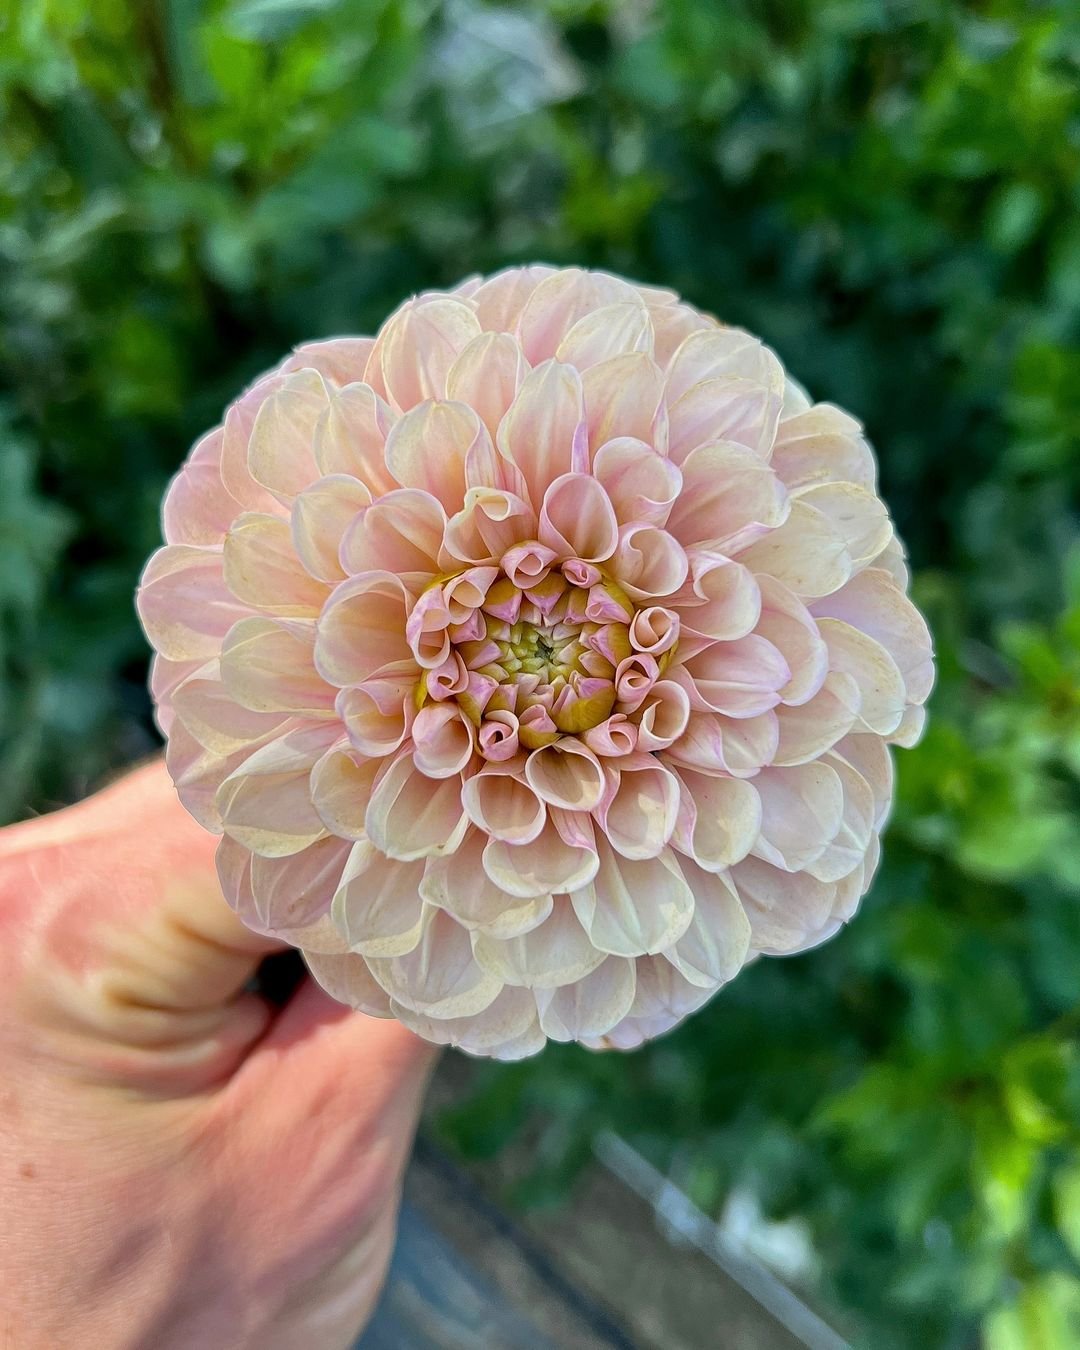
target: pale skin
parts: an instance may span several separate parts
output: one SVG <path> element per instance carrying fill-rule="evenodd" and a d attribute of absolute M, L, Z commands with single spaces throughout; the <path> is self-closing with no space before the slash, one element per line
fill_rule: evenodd
<path fill-rule="evenodd" d="M 349 1346 L 370 1316 L 391 1254 L 401 1183 L 434 1050 L 399 1025 L 346 1010 L 307 980 L 280 1011 L 244 988 L 260 961 L 278 945 L 243 928 L 220 896 L 213 864 L 214 840 L 186 815 L 160 762 L 141 768 L 82 804 L 0 831 L 0 1346 L 27 1350 L 167 1350 Z"/>

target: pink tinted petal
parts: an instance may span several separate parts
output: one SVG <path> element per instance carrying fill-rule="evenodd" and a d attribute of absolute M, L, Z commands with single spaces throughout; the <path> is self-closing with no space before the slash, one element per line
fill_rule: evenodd
<path fill-rule="evenodd" d="M 694 899 L 672 850 L 666 848 L 659 856 L 643 860 L 630 860 L 616 853 L 602 834 L 596 839 L 600 866 L 591 884 L 574 892 L 571 897 L 576 913 L 592 944 L 600 950 L 616 955 L 631 957 L 662 951 L 675 943 L 685 931 L 693 915 Z"/>
<path fill-rule="evenodd" d="M 173 693 L 173 705 L 177 716 L 191 735 L 202 745 L 216 754 L 227 755 L 246 747 L 253 748 L 276 733 L 290 715 L 286 711 L 252 711 L 235 700 L 222 682 L 218 665 L 212 661 L 185 680 Z"/>
<path fill-rule="evenodd" d="M 750 923 L 752 944 L 755 949 L 769 955 L 791 954 L 817 944 L 821 930 L 829 920 L 835 897 L 835 886 L 819 881 L 805 873 L 790 874 L 755 858 L 749 858 L 734 867 L 730 874 Z"/>
<path fill-rule="evenodd" d="M 541 282 L 556 273 L 556 268 L 545 265 L 508 268 L 495 274 L 482 283 L 472 295 L 471 299 L 479 322 L 484 330 L 511 333 L 516 330 L 520 314 L 530 296 Z"/>
<path fill-rule="evenodd" d="M 139 617 L 149 640 L 161 655 L 172 661 L 204 661 L 218 655 L 224 635 L 238 619 L 250 613 L 250 606 L 237 601 L 224 582 L 222 555 L 219 551 L 178 544 L 165 546 L 152 555 L 140 579 L 136 600 Z"/>
<path fill-rule="evenodd" d="M 231 628 L 223 643 L 221 655 L 221 677 L 230 696 L 245 707 L 257 712 L 291 712 L 319 718 L 331 716 L 336 692 L 317 672 L 314 662 L 315 628 L 311 621 L 249 617 L 241 620 Z"/>
<path fill-rule="evenodd" d="M 599 865 L 592 832 L 576 831 L 567 839 L 560 828 L 557 815 L 549 810 L 548 819 L 540 835 L 528 844 L 512 845 L 500 840 L 491 840 L 484 850 L 483 865 L 487 876 L 499 887 L 510 894 L 523 898 L 574 890 L 590 881 Z"/>
<path fill-rule="evenodd" d="M 637 748 L 644 752 L 653 752 L 667 747 L 677 740 L 685 731 L 690 715 L 690 701 L 686 690 L 677 682 L 661 680 L 653 684 L 649 690 L 638 711 L 638 727 Z"/>
<path fill-rule="evenodd" d="M 839 671 L 830 671 L 818 692 L 809 701 L 798 706 L 781 705 L 776 711 L 779 725 L 779 742 L 774 762 L 779 765 L 803 764 L 818 758 L 850 732 L 856 721 L 861 701 L 858 685 L 852 677 Z"/>
<path fill-rule="evenodd" d="M 559 344 L 575 323 L 601 305 L 634 300 L 634 289 L 620 279 L 600 273 L 591 273 L 574 268 L 553 272 L 541 280 L 524 302 L 516 327 L 519 340 L 526 357 L 534 366 L 554 355 Z"/>
<path fill-rule="evenodd" d="M 633 860 L 651 859 L 660 855 L 674 832 L 679 805 L 680 785 L 674 774 L 651 756 L 639 753 L 619 763 L 617 783 L 613 792 L 607 794 L 594 813 L 596 820 L 613 848 L 625 858 Z"/>
<path fill-rule="evenodd" d="M 461 802 L 461 783 L 459 778 L 432 779 L 420 772 L 414 764 L 410 753 L 404 752 L 382 772 L 367 808 L 365 829 L 371 841 L 389 856 L 406 861 L 452 852 L 460 844 L 468 824 Z"/>
<path fill-rule="evenodd" d="M 398 486 L 385 464 L 385 444 L 397 416 L 368 384 L 354 383 L 330 393 L 328 405 L 315 426 L 313 437 L 313 453 L 319 469 L 324 476 L 346 474 L 359 479 L 375 497 Z"/>
<path fill-rule="evenodd" d="M 691 712 L 684 735 L 663 753 L 668 764 L 699 770 L 704 773 L 721 773 L 739 777 L 751 777 L 774 758 L 779 738 L 778 721 L 775 712 L 770 711 L 760 716 L 741 720 L 734 720 L 709 712 Z"/>
<path fill-rule="evenodd" d="M 632 295 L 627 300 L 595 309 L 580 318 L 561 340 L 555 354 L 557 360 L 570 364 L 582 372 L 613 359 L 630 354 L 650 354 L 652 346 L 652 332 L 647 309 L 638 297 Z"/>
<path fill-rule="evenodd" d="M 418 893 L 424 870 L 423 862 L 404 863 L 389 859 L 364 839 L 353 845 L 333 900 L 333 917 L 335 925 L 343 935 L 350 949 L 366 957 L 394 957 L 412 951 L 420 941 L 423 905 Z"/>
<path fill-rule="evenodd" d="M 435 497 L 419 489 L 399 489 L 386 494 L 361 511 L 344 534 L 340 550 L 340 564 L 351 575 L 379 570 L 392 570 L 408 582 L 423 586 L 440 571 L 440 554 L 446 523 L 445 511 Z"/>
<path fill-rule="evenodd" d="M 594 458 L 593 473 L 607 493 L 620 524 L 636 522 L 664 526 L 682 487 L 682 473 L 675 464 L 643 441 L 624 435 L 601 444 Z"/>
<path fill-rule="evenodd" d="M 538 509 L 548 486 L 554 479 L 586 466 L 575 462 L 575 444 L 583 445 L 585 433 L 583 399 L 580 376 L 572 367 L 549 361 L 529 373 L 498 429 L 497 444 L 504 457 L 519 470 L 524 480 L 530 501 Z"/>
<path fill-rule="evenodd" d="M 244 513 L 234 521 L 225 539 L 223 553 L 223 574 L 227 586 L 240 601 L 254 606 L 271 609 L 280 617 L 315 617 L 330 592 L 326 585 L 312 578 L 297 556 L 288 522 L 279 517 L 255 513 Z"/>
<path fill-rule="evenodd" d="M 771 575 L 802 599 L 808 600 L 830 594 L 841 587 L 851 576 L 852 564 L 845 540 L 824 514 L 800 499 L 795 499 L 785 522 L 741 552 L 740 561 L 757 573 Z"/>
<path fill-rule="evenodd" d="M 668 603 L 680 613 L 679 655 L 684 661 L 716 641 L 729 641 L 745 637 L 754 630 L 760 617 L 762 601 L 758 581 L 749 569 L 717 553 L 694 553 L 691 557 L 692 587 L 690 582 Z"/>
<path fill-rule="evenodd" d="M 384 327 L 377 338 L 381 372 L 388 399 L 398 409 L 407 410 L 426 400 L 445 398 L 447 375 L 460 353 L 480 332 L 480 326 L 471 306 L 447 297 L 422 298 L 405 303 Z"/>
<path fill-rule="evenodd" d="M 296 854 L 281 859 L 251 855 L 250 883 L 255 915 L 262 932 L 292 941 L 294 936 L 315 924 L 327 914 L 345 866 L 350 846 L 347 841 L 327 837 Z M 228 845 L 239 848 L 232 839 Z"/>
<path fill-rule="evenodd" d="M 327 833 L 311 802 L 309 785 L 310 771 L 338 732 L 334 726 L 293 730 L 254 751 L 225 778 L 215 797 L 224 831 L 245 848 L 268 857 L 282 857 L 302 851 Z"/>
<path fill-rule="evenodd" d="M 598 805 L 604 788 L 604 776 L 599 762 L 592 752 L 574 737 L 565 737 L 554 744 L 534 751 L 528 758 L 525 765 L 525 779 L 539 797 L 553 806 L 572 811 L 589 812 Z"/>
<path fill-rule="evenodd" d="M 663 416 L 663 375 L 646 351 L 620 355 L 587 369 L 583 377 L 583 386 L 589 443 L 593 451 L 615 438 L 628 438 L 664 449 L 658 434 Z"/>
<path fill-rule="evenodd" d="M 759 795 L 753 783 L 746 780 L 700 773 L 684 767 L 679 773 L 683 804 L 687 809 L 675 837 L 675 847 L 689 855 L 704 871 L 715 872 L 723 870 L 747 856 L 756 840 L 761 827 L 762 811 Z"/>
<path fill-rule="evenodd" d="M 784 370 L 775 354 L 758 339 L 744 330 L 728 326 L 697 331 L 688 336 L 672 357 L 667 374 L 666 396 L 670 402 L 675 402 L 701 382 L 724 377 L 738 377 L 777 392 L 784 388 Z"/>
<path fill-rule="evenodd" d="M 357 686 L 341 689 L 337 696 L 335 706 L 351 742 L 360 753 L 377 758 L 394 753 L 408 735 L 415 713 L 415 680 L 411 675 L 370 679 Z"/>
<path fill-rule="evenodd" d="M 463 508 L 450 518 L 445 531 L 445 546 L 452 555 L 464 562 L 481 563 L 500 557 L 516 545 L 535 538 L 537 523 L 535 512 L 522 499 L 502 489 L 475 487 L 468 490 Z"/>
<path fill-rule="evenodd" d="M 414 949 L 407 954 L 391 958 L 368 958 L 369 967 L 377 980 L 396 1002 L 414 1011 L 441 1019 L 474 1016 L 492 1004 L 500 992 L 503 982 L 484 970 L 474 959 L 468 931 L 442 910 L 427 905 L 424 910 L 420 940 Z"/>
<path fill-rule="evenodd" d="M 416 1013 L 396 1003 L 391 1004 L 395 1016 L 408 1028 L 425 1039 L 440 1045 L 453 1045 L 470 1054 L 491 1056 L 498 1059 L 516 1058 L 519 1047 L 521 1055 L 535 1053 L 547 1042 L 537 1026 L 535 1000 L 529 990 L 506 986 L 488 1007 L 469 1017 L 435 1018 Z"/>
<path fill-rule="evenodd" d="M 539 538 L 561 558 L 570 556 L 583 561 L 598 563 L 610 558 L 619 541 L 619 527 L 611 504 L 603 488 L 595 478 L 582 474 L 567 474 L 553 481 L 544 494 L 540 517 Z"/>
<path fill-rule="evenodd" d="M 305 948 L 303 955 L 312 977 L 335 1000 L 370 1016 L 385 1018 L 391 1016 L 391 1003 L 385 992 L 374 978 L 364 958 L 354 953 L 322 953 Z"/>
<path fill-rule="evenodd" d="M 367 572 L 342 582 L 333 592 L 319 620 L 314 656 L 315 666 L 324 679 L 339 687 L 359 684 L 377 675 L 399 676 L 416 668 L 405 634 L 407 617 L 413 603 L 413 597 L 399 577 L 390 572 Z"/>
<path fill-rule="evenodd" d="M 537 926 L 545 920 L 552 910 L 551 895 L 523 898 L 510 895 L 494 884 L 483 869 L 483 854 L 489 838 L 480 830 L 472 829 L 467 834 L 460 848 L 448 856 L 428 859 L 420 891 L 424 900 L 445 910 L 466 928 L 481 930 L 490 937 L 501 939 L 517 936 Z"/>
<path fill-rule="evenodd" d="M 475 729 L 455 704 L 435 703 L 426 706 L 418 712 L 412 726 L 415 765 L 423 774 L 436 779 L 457 777 L 472 759 L 475 745 Z"/>
<path fill-rule="evenodd" d="M 528 369 L 522 353 L 515 340 L 505 332 L 485 332 L 468 343 L 446 375 L 446 398 L 467 404 L 475 410 L 493 439 L 496 434 L 500 421 L 513 402 Z"/>
<path fill-rule="evenodd" d="M 477 931 L 473 937 L 473 948 L 478 962 L 502 983 L 531 988 L 554 988 L 581 980 L 603 961 L 604 954 L 596 950 L 581 926 L 567 898 L 559 895 L 550 915 L 537 927 L 517 937 L 499 941 Z"/>
<path fill-rule="evenodd" d="M 364 823 L 366 810 L 380 766 L 380 761 L 362 757 L 345 741 L 339 741 L 327 751 L 313 767 L 311 773 L 310 791 L 313 806 L 328 830 L 342 839 L 357 840 L 365 838 Z"/>
<path fill-rule="evenodd" d="M 688 573 L 687 556 L 677 539 L 667 531 L 648 524 L 630 524 L 620 528 L 618 545 L 610 566 L 621 587 L 632 600 L 642 601 L 671 595 L 681 587 Z"/>
<path fill-rule="evenodd" d="M 858 423 L 838 409 L 822 404 L 780 421 L 771 462 L 776 472 L 791 490 L 822 482 L 850 482 L 874 491 L 877 477 L 873 454 L 863 437 Z"/>
<path fill-rule="evenodd" d="M 803 603 L 783 584 L 763 574 L 758 580 L 762 598 L 762 611 L 756 629 L 758 635 L 770 641 L 783 655 L 791 672 L 791 678 L 781 691 L 783 703 L 797 706 L 807 702 L 822 687 L 828 668 L 828 652 L 814 620 Z"/>
<path fill-rule="evenodd" d="M 688 689 L 691 705 L 696 709 L 722 713 L 733 718 L 755 717 L 780 703 L 780 692 L 791 678 L 791 672 L 781 653 L 773 644 L 755 633 L 733 641 L 715 643 L 689 660 L 683 668 L 692 679 Z"/>
<path fill-rule="evenodd" d="M 304 370 L 285 377 L 262 404 L 255 418 L 247 451 L 248 468 L 253 479 L 283 501 L 288 502 L 321 474 L 314 455 L 314 435 L 317 422 L 328 406 L 329 397 L 323 377 L 313 370 Z"/>
<path fill-rule="evenodd" d="M 753 850 L 754 855 L 783 870 L 792 872 L 802 870 L 819 857 L 840 828 L 843 811 L 843 788 L 837 772 L 820 761 L 799 766 L 764 768 L 754 781 L 762 806 L 761 832 Z"/>
<path fill-rule="evenodd" d="M 614 714 L 598 725 L 584 732 L 582 736 L 583 743 L 599 757 L 611 757 L 620 758 L 633 752 L 637 746 L 638 738 L 638 728 L 623 714 Z"/>
<path fill-rule="evenodd" d="M 576 982 L 553 989 L 537 990 L 536 1000 L 542 1029 L 552 1040 L 564 1042 L 603 1036 L 624 1018 L 632 1005 L 636 983 L 634 962 L 616 957 L 609 957 L 589 974 Z"/>
<path fill-rule="evenodd" d="M 440 501 L 448 514 L 461 508 L 466 486 L 465 463 L 470 448 L 480 439 L 487 440 L 489 435 L 474 411 L 462 402 L 428 402 L 418 406 L 400 418 L 389 434 L 386 444 L 386 463 L 391 474 L 402 486 L 423 490 Z"/>
<path fill-rule="evenodd" d="M 800 490 L 797 498 L 822 512 L 845 542 L 853 567 L 857 571 L 865 567 L 880 555 L 892 537 L 892 525 L 884 505 L 872 491 L 852 483 L 825 483 Z"/>
<path fill-rule="evenodd" d="M 248 468 L 248 451 L 255 419 L 263 404 L 284 382 L 284 376 L 272 373 L 254 382 L 227 410 L 223 426 L 223 437 L 221 447 L 221 473 L 222 481 L 227 490 L 245 509 L 269 512 L 284 512 L 280 500 L 254 480 Z"/>
<path fill-rule="evenodd" d="M 682 464 L 683 484 L 682 491 L 669 516 L 668 528 L 684 546 L 695 545 L 730 555 L 740 552 L 755 540 L 767 536 L 787 518 L 790 508 L 787 491 L 769 465 L 742 447 L 723 444 L 709 444 L 694 451 Z"/>
<path fill-rule="evenodd" d="M 723 441 L 743 446 L 763 459 L 767 459 L 778 425 L 781 407 L 781 393 L 754 381 L 732 376 L 707 380 L 695 385 L 677 400 L 668 404 L 669 426 L 669 455 L 680 465 L 693 450 L 701 446 Z"/>
<path fill-rule="evenodd" d="M 242 507 L 224 486 L 221 478 L 220 463 L 224 431 L 219 427 L 202 437 L 192 450 L 187 461 L 171 482 L 162 505 L 164 535 L 169 544 L 220 545 L 229 526 Z"/>
<path fill-rule="evenodd" d="M 860 699 L 856 728 L 886 736 L 897 730 L 903 714 L 906 698 L 903 675 L 891 655 L 871 637 L 841 620 L 823 618 L 818 620 L 819 629 L 828 649 L 830 669 L 843 672 L 851 677 L 858 687 Z"/>
<path fill-rule="evenodd" d="M 700 987 L 714 989 L 732 979 L 740 970 L 750 954 L 752 931 L 746 912 L 727 874 L 705 872 L 687 858 L 682 861 L 683 875 L 694 896 L 694 910 L 691 922 L 678 942 L 666 952 L 667 958 L 687 981 Z"/>
<path fill-rule="evenodd" d="M 282 369 L 297 369 L 312 368 L 337 385 L 343 385 L 361 379 L 374 345 L 374 339 L 367 337 L 338 337 L 299 344 Z"/>
<path fill-rule="evenodd" d="M 490 837 L 514 844 L 526 844 L 537 838 L 544 827 L 547 815 L 544 801 L 520 776 L 524 766 L 524 756 L 501 764 L 488 764 L 464 784 L 462 791 L 463 806 L 473 823 Z"/>
<path fill-rule="evenodd" d="M 363 508 L 372 501 L 370 490 L 358 479 L 346 474 L 336 474 L 321 478 L 298 494 L 293 503 L 290 525 L 293 545 L 299 560 L 310 576 L 327 583 L 335 583 L 343 579 L 346 574 L 339 561 L 341 542 L 347 529 Z"/>
<path fill-rule="evenodd" d="M 636 650 L 658 657 L 675 647 L 679 640 L 680 624 L 679 616 L 670 609 L 662 606 L 649 606 L 639 610 L 630 625 L 629 634 L 631 643 Z"/>

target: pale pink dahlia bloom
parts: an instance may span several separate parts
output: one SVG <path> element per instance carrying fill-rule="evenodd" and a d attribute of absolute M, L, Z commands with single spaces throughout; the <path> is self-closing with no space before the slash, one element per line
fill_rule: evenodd
<path fill-rule="evenodd" d="M 171 772 L 188 811 L 222 837 L 218 864 L 225 895 L 248 925 L 295 943 L 330 994 L 375 1016 L 395 1016 L 425 1038 L 504 1059 L 530 1055 L 550 1038 L 629 1048 L 674 1026 L 756 956 L 792 953 L 822 942 L 851 917 L 874 872 L 891 795 L 890 746 L 916 740 L 933 677 L 929 631 L 907 596 L 903 552 L 875 488 L 875 460 L 855 420 L 832 405 L 811 403 L 768 347 L 659 291 L 599 273 L 531 266 L 407 301 L 373 337 L 310 343 L 253 385 L 195 447 L 164 502 L 165 546 L 147 564 L 137 603 L 157 656 L 152 679 Z"/>

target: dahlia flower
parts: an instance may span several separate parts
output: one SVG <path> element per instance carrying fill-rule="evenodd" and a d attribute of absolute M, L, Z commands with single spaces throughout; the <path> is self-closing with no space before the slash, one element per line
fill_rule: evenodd
<path fill-rule="evenodd" d="M 248 925 L 299 946 L 316 980 L 341 1001 L 479 1055 L 520 1058 L 552 1039 L 628 1049 L 671 1028 L 756 957 L 796 953 L 824 941 L 852 916 L 874 873 L 892 789 L 889 745 L 915 742 L 934 675 L 928 630 L 907 596 L 904 555 L 876 489 L 875 461 L 856 420 L 831 404 L 813 404 L 767 346 L 660 291 L 601 273 L 531 266 L 409 299 L 375 335 L 308 343 L 251 386 L 192 451 L 163 502 L 165 544 L 141 577 L 138 610 L 157 655 L 151 679 L 171 772 L 186 809 L 222 839 L 217 857 L 224 895 Z"/>

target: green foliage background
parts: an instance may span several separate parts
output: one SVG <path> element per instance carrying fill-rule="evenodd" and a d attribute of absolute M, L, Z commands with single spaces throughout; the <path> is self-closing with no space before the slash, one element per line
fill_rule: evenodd
<path fill-rule="evenodd" d="M 142 642 L 130 603 L 140 565 L 157 542 L 159 496 L 187 446 L 247 380 L 300 338 L 371 330 L 406 293 L 520 259 L 585 262 L 676 287 L 698 304 L 763 334 L 813 392 L 861 415 L 880 454 L 883 490 L 908 542 L 940 651 L 940 678 L 927 739 L 902 758 L 899 802 L 880 879 L 856 924 L 818 954 L 755 966 L 677 1034 L 630 1058 L 552 1048 L 534 1063 L 478 1070 L 478 1098 L 449 1122 L 462 1148 L 491 1152 L 526 1119 L 538 1133 L 537 1170 L 523 1199 L 556 1198 L 596 1129 L 613 1123 L 715 1212 L 733 1184 L 753 1187 L 769 1216 L 802 1215 L 821 1255 L 820 1294 L 860 1345 L 1053 1350 L 1080 1345 L 1080 556 L 1074 548 L 1080 431 L 1080 14 L 1072 0 L 594 0 L 543 0 L 498 8 L 462 0 L 0 0 L 0 816 L 14 817 L 84 792 L 104 770 L 152 747 Z"/>

